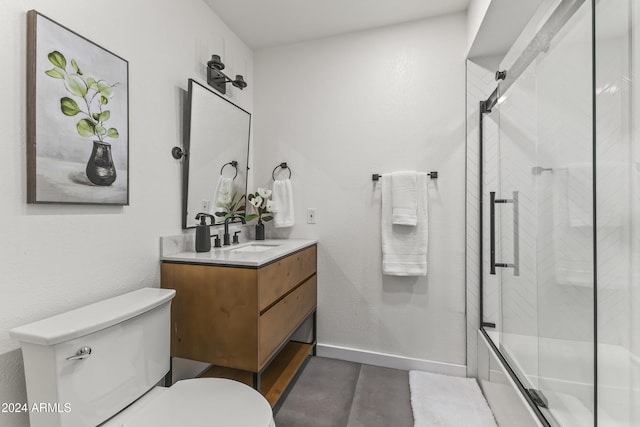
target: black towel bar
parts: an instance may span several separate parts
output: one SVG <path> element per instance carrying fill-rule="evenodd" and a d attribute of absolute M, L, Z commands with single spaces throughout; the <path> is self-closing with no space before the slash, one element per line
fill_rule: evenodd
<path fill-rule="evenodd" d="M 428 175 L 429 175 L 431 179 L 437 179 L 438 177 L 438 173 L 437 171 L 433 171 L 427 174 Z M 380 179 L 381 175 L 382 174 L 375 173 L 373 174 L 372 175 L 372 181 L 377 181 Z"/>

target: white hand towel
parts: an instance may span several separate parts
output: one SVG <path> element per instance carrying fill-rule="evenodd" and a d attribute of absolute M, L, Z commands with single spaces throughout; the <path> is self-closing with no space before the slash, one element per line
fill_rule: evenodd
<path fill-rule="evenodd" d="M 272 200 L 274 201 L 276 210 L 274 218 L 274 227 L 277 228 L 291 227 L 295 224 L 294 207 L 291 182 L 289 178 L 282 180 L 277 180 L 273 182 Z"/>
<path fill-rule="evenodd" d="M 212 215 L 216 212 L 226 211 L 223 206 L 227 206 L 232 201 L 233 193 L 233 179 L 222 175 L 219 176 L 213 196 L 212 203 L 209 210 Z"/>
<path fill-rule="evenodd" d="M 428 221 L 427 173 L 417 173 L 417 222 L 415 227 L 410 227 L 392 224 L 392 196 L 391 192 L 392 186 L 390 173 L 382 175 L 382 203 L 381 226 L 382 248 L 382 266 L 383 274 L 398 276 L 425 276 L 427 271 Z"/>
<path fill-rule="evenodd" d="M 593 207 L 592 166 L 588 164 L 567 165 L 568 174 L 568 178 L 567 182 L 568 188 L 567 194 L 569 219 L 569 225 L 572 227 L 588 227 L 593 225 L 592 216 L 593 218 Z"/>
<path fill-rule="evenodd" d="M 391 176 L 392 198 L 392 223 L 398 225 L 416 226 L 417 222 L 417 173 L 413 171 L 402 172 L 393 172 Z"/>

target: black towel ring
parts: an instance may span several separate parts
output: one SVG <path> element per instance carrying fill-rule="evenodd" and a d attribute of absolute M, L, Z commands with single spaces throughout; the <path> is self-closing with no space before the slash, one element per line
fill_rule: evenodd
<path fill-rule="evenodd" d="M 289 178 L 291 178 L 292 174 L 292 172 L 290 166 L 289 168 L 286 162 L 283 162 L 281 163 L 273 169 L 272 174 L 272 178 L 274 182 L 276 180 L 275 176 L 275 172 L 279 169 L 277 168 L 283 169 L 287 169 L 289 172 Z"/>
<path fill-rule="evenodd" d="M 238 174 L 238 167 L 237 169 L 238 162 L 236 161 L 232 161 L 223 165 L 220 171 L 220 175 L 224 174 L 223 173 L 224 168 L 228 165 L 230 165 L 235 168 L 235 174 L 233 178 L 234 181 Z"/>

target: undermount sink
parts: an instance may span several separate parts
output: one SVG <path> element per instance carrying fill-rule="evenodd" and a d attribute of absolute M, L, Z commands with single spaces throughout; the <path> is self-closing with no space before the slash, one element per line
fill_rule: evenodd
<path fill-rule="evenodd" d="M 244 246 L 243 246 L 233 249 L 230 250 L 233 252 L 248 252 L 252 253 L 261 252 L 280 246 L 281 245 L 275 244 L 248 244 Z"/>

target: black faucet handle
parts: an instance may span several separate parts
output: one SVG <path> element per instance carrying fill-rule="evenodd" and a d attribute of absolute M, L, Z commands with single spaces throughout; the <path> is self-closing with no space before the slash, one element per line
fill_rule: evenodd
<path fill-rule="evenodd" d="M 220 239 L 219 234 L 215 234 L 214 237 L 214 246 L 215 248 L 219 248 L 221 247 L 221 243 Z"/>
<path fill-rule="evenodd" d="M 239 230 L 237 231 L 235 231 L 233 237 L 233 243 L 235 244 L 239 243 L 239 239 L 238 234 L 242 232 Z"/>

